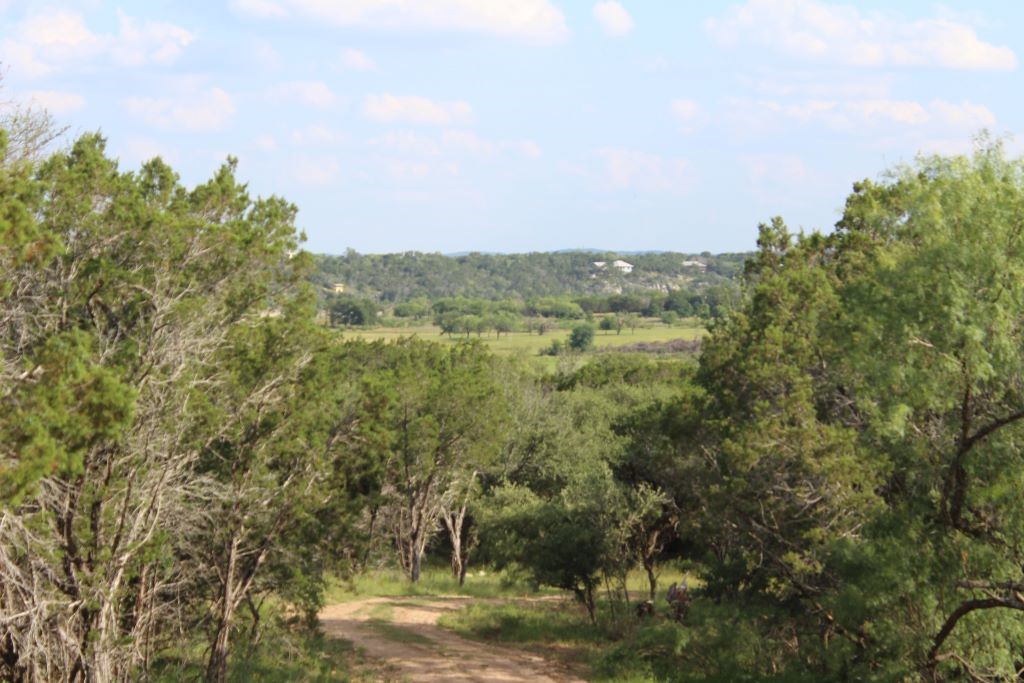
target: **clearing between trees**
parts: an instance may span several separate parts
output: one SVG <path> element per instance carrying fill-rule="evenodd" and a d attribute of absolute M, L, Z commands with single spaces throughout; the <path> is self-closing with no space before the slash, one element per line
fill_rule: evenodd
<path fill-rule="evenodd" d="M 437 622 L 441 615 L 473 603 L 477 599 L 460 596 L 423 598 L 377 597 L 325 606 L 319 613 L 321 623 L 327 635 L 348 640 L 370 657 L 383 663 L 385 681 L 450 681 L 569 683 L 584 680 L 574 676 L 561 664 L 550 661 L 538 655 L 465 639 L 439 626 Z"/>

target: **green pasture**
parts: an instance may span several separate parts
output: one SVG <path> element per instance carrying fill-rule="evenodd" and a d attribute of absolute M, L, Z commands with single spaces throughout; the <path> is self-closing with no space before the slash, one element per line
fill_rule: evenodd
<path fill-rule="evenodd" d="M 635 330 L 623 329 L 620 334 L 613 331 L 597 331 L 595 336 L 594 353 L 642 342 L 665 342 L 678 339 L 691 340 L 704 337 L 707 332 L 698 319 L 684 319 L 678 325 L 668 326 L 658 320 L 649 320 Z M 571 329 L 571 325 L 563 329 L 550 330 L 542 335 L 524 332 L 513 332 L 497 336 L 492 332 L 480 335 L 472 334 L 468 338 L 479 339 L 490 347 L 494 353 L 508 355 L 538 356 L 541 350 L 550 346 L 553 340 L 558 339 L 567 344 Z M 465 335 L 444 336 L 435 324 L 405 327 L 384 327 L 364 329 L 352 328 L 346 329 L 341 333 L 348 339 L 380 340 L 391 341 L 399 338 L 413 336 L 424 339 L 453 343 L 466 339 Z"/>

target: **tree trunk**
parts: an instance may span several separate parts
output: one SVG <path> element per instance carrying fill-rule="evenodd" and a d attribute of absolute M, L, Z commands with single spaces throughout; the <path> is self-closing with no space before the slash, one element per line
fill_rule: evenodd
<path fill-rule="evenodd" d="M 412 550 L 412 554 L 410 566 L 410 581 L 415 584 L 419 581 L 421 573 L 421 567 L 422 553 L 418 547 L 418 543 L 414 543 Z"/>
<path fill-rule="evenodd" d="M 218 625 L 217 634 L 212 647 L 206 674 L 206 680 L 210 683 L 222 683 L 226 680 L 229 645 L 230 628 L 233 611 L 227 604 L 222 612 Z"/>
<path fill-rule="evenodd" d="M 224 573 L 221 601 L 221 612 L 217 625 L 216 635 L 212 644 L 206 674 L 206 680 L 210 683 L 222 683 L 226 680 L 230 633 L 236 601 L 234 582 L 238 557 L 238 537 L 232 537 L 228 557 L 227 566 Z"/>
<path fill-rule="evenodd" d="M 593 625 L 597 625 L 596 616 L 596 608 L 594 596 L 594 586 L 588 583 L 585 587 L 585 595 L 584 593 L 585 604 L 587 608 L 590 619 Z"/>
<path fill-rule="evenodd" d="M 451 565 L 453 577 L 457 578 L 461 587 L 464 583 L 468 563 L 469 547 L 463 547 L 463 535 L 469 500 L 477 474 L 475 470 L 469 477 L 464 494 L 458 508 L 454 510 L 446 501 L 441 510 L 441 516 L 449 535 L 452 548 Z"/>
<path fill-rule="evenodd" d="M 465 506 L 455 513 L 446 509 L 442 514 L 443 521 L 448 531 L 451 545 L 451 563 L 452 575 L 460 580 L 460 586 L 464 579 L 466 562 L 463 554 L 462 541 L 462 534 Z"/>
<path fill-rule="evenodd" d="M 649 581 L 649 598 L 652 603 L 656 601 L 657 581 L 657 577 L 654 571 L 654 567 L 653 558 L 644 557 L 644 565 Z"/>

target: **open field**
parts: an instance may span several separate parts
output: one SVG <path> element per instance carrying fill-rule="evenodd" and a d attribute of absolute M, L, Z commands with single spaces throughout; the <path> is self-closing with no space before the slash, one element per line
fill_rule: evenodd
<path fill-rule="evenodd" d="M 632 331 L 626 328 L 619 335 L 614 332 L 597 331 L 594 341 L 595 351 L 609 350 L 642 342 L 663 342 L 679 339 L 691 340 L 701 338 L 706 335 L 706 330 L 697 319 L 687 319 L 674 326 L 667 326 L 659 321 L 645 321 L 644 326 Z M 496 337 L 494 333 L 482 334 L 479 339 L 489 346 L 494 353 L 509 355 L 536 356 L 556 339 L 566 343 L 571 332 L 571 327 L 564 329 L 553 329 L 542 335 L 524 332 L 515 332 Z M 344 337 L 350 339 L 376 340 L 381 339 L 389 341 L 403 337 L 414 336 L 425 339 L 454 343 L 468 337 L 443 335 L 435 324 L 405 327 L 383 327 L 367 329 L 347 329 L 343 331 Z"/>

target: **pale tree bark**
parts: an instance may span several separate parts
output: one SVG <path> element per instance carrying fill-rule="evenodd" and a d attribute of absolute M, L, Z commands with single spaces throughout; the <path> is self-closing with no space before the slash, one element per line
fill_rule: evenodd
<path fill-rule="evenodd" d="M 190 581 L 180 564 L 161 565 L 146 558 L 148 553 L 197 526 L 205 511 L 196 502 L 207 497 L 210 483 L 194 473 L 196 450 L 189 444 L 190 396 L 194 388 L 221 381 L 214 372 L 229 331 L 251 307 L 236 299 L 230 307 L 219 304 L 236 295 L 231 271 L 205 282 L 179 275 L 190 270 L 214 272 L 214 249 L 199 232 L 172 246 L 177 237 L 154 229 L 141 242 L 135 226 L 105 225 L 94 234 L 75 223 L 62 236 L 63 252 L 47 264 L 26 266 L 0 260 L 0 275 L 13 286 L 0 307 L 0 402 L 49 379 L 41 367 L 25 371 L 24 362 L 50 339 L 75 330 L 90 336 L 89 364 L 112 369 L 135 394 L 130 423 L 118 433 L 100 438 L 86 448 L 77 474 L 51 473 L 15 508 L 0 509 L 0 678 L 24 681 L 121 681 L 138 679 L 154 652 L 183 630 L 182 585 Z M 98 281 L 93 292 L 82 295 L 83 273 L 100 259 L 115 261 L 121 269 L 118 281 Z M 135 259 L 138 253 L 177 254 L 173 265 Z M 0 462 L 19 456 L 0 443 Z M 101 213 L 109 197 L 94 198 L 95 211 Z M 135 309 L 121 311 L 122 300 L 138 300 Z M 97 214 L 82 218 L 86 227 L 102 221 Z M 221 219 L 213 209 L 203 218 L 214 224 Z"/>
<path fill-rule="evenodd" d="M 441 510 L 441 516 L 448 533 L 452 549 L 451 560 L 452 575 L 458 580 L 460 586 L 464 585 L 471 545 L 467 538 L 464 543 L 465 524 L 468 507 L 478 473 L 475 469 L 469 475 L 466 481 L 453 485 L 442 501 Z"/>

